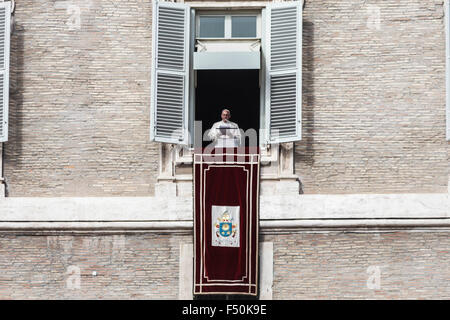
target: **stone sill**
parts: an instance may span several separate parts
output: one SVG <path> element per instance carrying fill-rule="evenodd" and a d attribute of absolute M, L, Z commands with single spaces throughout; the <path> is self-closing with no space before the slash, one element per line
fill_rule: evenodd
<path fill-rule="evenodd" d="M 351 220 L 371 221 L 368 224 L 375 224 L 384 219 L 450 219 L 449 193 L 431 193 L 429 194 L 361 194 L 339 195 L 280 195 L 260 196 L 260 217 L 263 226 L 267 221 L 285 221 L 283 226 L 288 226 L 294 221 L 299 221 L 300 226 L 307 220 L 315 221 L 320 224 L 327 220 L 338 222 L 343 219 L 348 220 L 347 224 L 352 224 Z M 193 211 L 192 197 L 101 197 L 21 198 L 9 197 L 0 199 L 0 223 L 50 222 L 67 223 L 101 223 L 106 222 L 119 223 L 170 223 L 174 225 L 184 222 L 191 223 Z"/>

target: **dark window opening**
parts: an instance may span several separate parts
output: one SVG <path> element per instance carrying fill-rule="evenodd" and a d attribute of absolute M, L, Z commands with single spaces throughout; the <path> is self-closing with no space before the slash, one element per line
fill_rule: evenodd
<path fill-rule="evenodd" d="M 230 121 L 237 123 L 240 129 L 245 131 L 251 128 L 255 129 L 257 138 L 257 145 L 259 145 L 260 107 L 259 70 L 197 70 L 197 86 L 195 92 L 195 117 L 196 121 L 202 121 L 202 135 L 216 122 L 221 120 L 221 111 L 225 108 L 229 109 L 231 113 Z M 203 141 L 203 147 L 206 147 L 211 141 Z M 245 145 L 249 146 L 249 139 L 245 138 Z"/>

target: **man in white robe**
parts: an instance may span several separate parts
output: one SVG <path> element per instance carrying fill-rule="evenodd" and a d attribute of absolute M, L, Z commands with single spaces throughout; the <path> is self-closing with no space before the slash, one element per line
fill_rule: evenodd
<path fill-rule="evenodd" d="M 215 142 L 215 148 L 227 148 L 238 147 L 240 144 L 241 135 L 240 130 L 237 124 L 229 120 L 231 117 L 231 112 L 227 109 L 223 109 L 221 115 L 222 120 L 218 122 L 214 123 L 208 134 L 208 137 Z"/>

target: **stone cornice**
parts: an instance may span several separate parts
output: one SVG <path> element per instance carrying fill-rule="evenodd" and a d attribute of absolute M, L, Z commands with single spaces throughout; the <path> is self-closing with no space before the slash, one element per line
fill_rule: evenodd
<path fill-rule="evenodd" d="M 13 198 L 0 198 L 0 230 L 52 230 L 180 230 L 192 230 L 192 199 L 188 197 L 165 198 L 161 197 L 127 197 L 45 198 Z M 323 195 L 273 196 L 261 196 L 260 201 L 260 221 L 262 229 L 275 229 L 341 227 L 363 228 L 368 227 L 408 227 L 415 226 L 438 227 L 450 226 L 449 197 L 447 193 L 439 194 L 369 194 Z"/>

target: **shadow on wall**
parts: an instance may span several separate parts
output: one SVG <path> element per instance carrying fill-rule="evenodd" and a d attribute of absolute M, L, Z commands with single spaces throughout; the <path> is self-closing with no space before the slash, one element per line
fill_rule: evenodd
<path fill-rule="evenodd" d="M 23 125 L 21 116 L 23 109 L 23 86 L 24 46 L 24 29 L 15 19 L 14 31 L 10 39 L 10 73 L 9 112 L 9 117 L 8 140 L 5 144 L 4 161 L 4 173 L 6 185 L 5 195 L 9 196 L 8 173 L 8 168 L 12 168 L 16 165 L 20 158 L 19 156 L 22 152 L 22 131 Z"/>
<path fill-rule="evenodd" d="M 309 166 L 314 165 L 314 107 L 315 103 L 314 98 L 314 62 L 314 23 L 303 19 L 302 50 L 302 140 L 295 143 L 295 162 L 301 162 Z M 303 185 L 300 180 L 300 193 L 303 193 Z"/>

